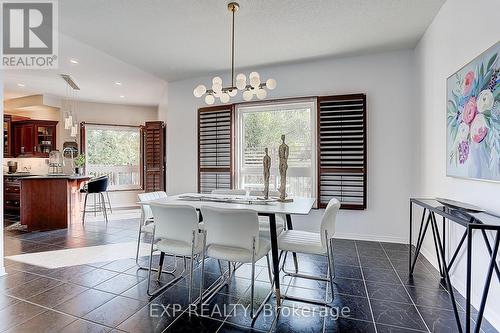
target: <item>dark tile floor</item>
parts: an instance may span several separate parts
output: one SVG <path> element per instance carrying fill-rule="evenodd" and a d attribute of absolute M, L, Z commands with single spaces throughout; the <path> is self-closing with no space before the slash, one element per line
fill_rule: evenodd
<path fill-rule="evenodd" d="M 136 269 L 134 261 L 130 259 L 52 269 L 18 263 L 9 259 L 5 260 L 8 275 L 0 277 L 0 332 L 246 332 L 456 332 L 457 328 L 448 294 L 435 269 L 422 257 L 418 260 L 414 277 L 408 277 L 407 268 L 408 246 L 400 244 L 337 239 L 335 243 L 335 297 L 330 309 L 289 301 L 284 302 L 279 316 L 268 306 L 252 327 L 246 306 L 250 304 L 249 266 L 245 265 L 238 269 L 229 287 L 223 288 L 203 310 L 203 316 L 195 315 L 188 307 L 186 281 L 185 277 L 151 301 L 146 295 L 146 272 Z M 75 226 L 67 230 L 32 233 L 5 231 L 5 256 L 10 255 L 133 241 L 136 236 L 137 219 L 111 221 L 107 227 L 101 222 L 88 222 L 85 227 Z M 283 277 L 281 290 L 296 296 L 322 298 L 330 292 L 325 283 Z M 323 257 L 299 255 L 299 268 L 308 273 L 326 273 L 326 262 Z M 265 296 L 270 286 L 264 260 L 257 265 L 256 303 L 260 302 Z M 206 285 L 217 278 L 218 266 L 213 262 L 207 261 Z M 497 331 L 485 321 L 481 328 L 486 333 Z M 464 299 L 458 296 L 460 314 L 464 316 Z M 162 284 L 173 278 L 164 274 Z M 199 270 L 194 278 L 199 281 Z M 170 267 L 175 263 L 168 259 Z M 156 287 L 162 283 L 153 282 Z M 271 298 L 269 306 L 275 303 Z"/>

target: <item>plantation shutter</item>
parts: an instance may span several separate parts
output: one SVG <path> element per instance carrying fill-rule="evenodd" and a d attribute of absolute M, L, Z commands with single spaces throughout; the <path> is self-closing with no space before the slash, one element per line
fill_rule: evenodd
<path fill-rule="evenodd" d="M 146 122 L 143 129 L 144 145 L 143 149 L 144 163 L 144 188 L 145 192 L 161 191 L 165 191 L 166 184 L 165 145 L 166 130 L 165 123 L 161 121 L 153 121 L 151 122 Z"/>
<path fill-rule="evenodd" d="M 318 98 L 318 145 L 319 149 L 318 160 L 318 198 L 320 207 L 325 207 L 331 198 L 336 197 L 341 203 L 341 209 L 366 209 L 366 96 L 362 94 L 354 94 L 352 95 L 326 96 Z"/>
<path fill-rule="evenodd" d="M 232 189 L 233 159 L 233 115 L 234 109 L 232 105 L 223 105 L 214 107 L 200 108 L 198 111 L 198 191 L 201 193 L 209 193 L 215 189 Z"/>

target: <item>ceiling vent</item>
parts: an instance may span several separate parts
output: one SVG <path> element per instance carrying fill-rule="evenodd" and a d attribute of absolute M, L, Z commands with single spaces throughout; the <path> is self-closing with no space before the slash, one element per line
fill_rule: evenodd
<path fill-rule="evenodd" d="M 72 89 L 76 90 L 80 90 L 79 86 L 76 83 L 72 78 L 70 75 L 66 74 L 60 74 L 60 75 Z"/>

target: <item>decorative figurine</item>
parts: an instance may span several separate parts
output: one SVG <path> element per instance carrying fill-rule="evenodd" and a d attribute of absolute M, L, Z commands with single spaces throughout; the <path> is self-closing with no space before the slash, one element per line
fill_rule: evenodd
<path fill-rule="evenodd" d="M 286 174 L 288 166 L 287 162 L 289 154 L 289 146 L 285 144 L 285 136 L 284 133 L 281 137 L 282 143 L 279 147 L 279 162 L 280 182 L 280 186 L 279 190 L 280 194 L 280 201 L 285 201 L 286 197 Z"/>
<path fill-rule="evenodd" d="M 268 148 L 265 148 L 265 155 L 263 159 L 263 167 L 264 185 L 264 189 L 263 193 L 266 200 L 269 198 L 269 187 L 270 173 L 271 159 L 269 155 L 268 154 Z"/>

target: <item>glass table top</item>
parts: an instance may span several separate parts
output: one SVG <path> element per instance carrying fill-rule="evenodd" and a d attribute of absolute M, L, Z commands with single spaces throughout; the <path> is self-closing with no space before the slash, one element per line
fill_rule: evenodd
<path fill-rule="evenodd" d="M 463 203 L 450 201 L 451 204 L 443 204 L 447 202 L 438 198 L 411 198 L 411 201 L 440 215 L 446 218 L 454 221 L 465 226 L 471 224 L 487 226 L 491 226 L 495 228 L 500 228 L 500 217 L 490 212 L 484 211 L 479 211 L 481 208 L 470 205 L 464 203 L 465 207 L 471 208 L 469 210 L 457 207 Z"/>

